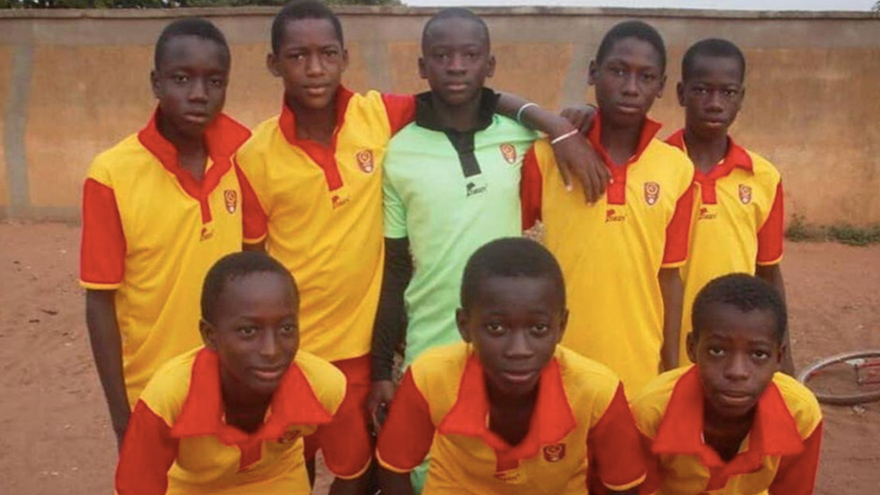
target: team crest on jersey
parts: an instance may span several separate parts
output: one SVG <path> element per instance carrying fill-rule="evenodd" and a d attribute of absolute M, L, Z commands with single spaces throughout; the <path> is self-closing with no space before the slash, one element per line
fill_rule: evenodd
<path fill-rule="evenodd" d="M 363 172 L 368 174 L 373 172 L 375 168 L 373 152 L 370 150 L 363 150 L 356 153 L 356 158 L 359 167 Z"/>
<path fill-rule="evenodd" d="M 644 186 L 645 200 L 648 205 L 652 206 L 656 204 L 658 200 L 660 191 L 660 187 L 658 183 L 654 182 L 647 182 Z"/>
<path fill-rule="evenodd" d="M 749 186 L 740 183 L 739 188 L 739 197 L 742 203 L 746 205 L 750 203 L 752 198 L 752 188 Z"/>
<path fill-rule="evenodd" d="M 500 150 L 502 155 L 506 161 L 510 164 L 515 164 L 517 157 L 517 153 L 516 149 L 512 144 L 508 143 L 504 143 L 500 145 Z"/>
<path fill-rule="evenodd" d="M 545 446 L 543 449 L 543 453 L 544 459 L 548 462 L 553 463 L 558 462 L 564 458 L 566 454 L 566 445 L 563 443 L 553 445 Z"/>
<path fill-rule="evenodd" d="M 237 206 L 237 192 L 234 190 L 225 190 L 224 195 L 225 203 L 227 211 L 231 214 L 235 213 Z"/>

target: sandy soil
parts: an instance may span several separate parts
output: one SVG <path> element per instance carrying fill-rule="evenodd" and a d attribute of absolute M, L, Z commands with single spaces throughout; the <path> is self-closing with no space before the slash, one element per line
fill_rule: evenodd
<path fill-rule="evenodd" d="M 93 364 L 84 323 L 82 294 L 77 284 L 79 229 L 59 224 L 0 224 L 0 398 L 0 495 L 89 495 L 112 492 L 112 479 L 116 453 L 105 404 Z M 787 285 L 796 363 L 799 367 L 828 354 L 869 347 L 880 348 L 880 247 L 857 248 L 833 244 L 788 244 L 784 268 Z M 842 495 L 876 493 L 880 484 L 880 403 L 857 409 L 825 406 L 826 433 L 817 495 Z"/>

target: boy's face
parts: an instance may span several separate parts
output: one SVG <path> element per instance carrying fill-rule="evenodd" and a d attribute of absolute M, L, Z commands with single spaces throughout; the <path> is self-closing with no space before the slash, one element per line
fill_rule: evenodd
<path fill-rule="evenodd" d="M 731 57 L 696 56 L 694 60 L 688 79 L 678 84 L 677 91 L 679 103 L 686 109 L 686 124 L 688 129 L 699 136 L 710 137 L 727 134 L 728 129 L 734 121 L 741 106 L 745 93 L 742 81 L 742 69 L 738 60 Z"/>
<path fill-rule="evenodd" d="M 776 336 L 776 320 L 773 312 L 769 310 L 756 310 L 744 312 L 731 305 L 717 303 L 711 307 L 711 315 L 705 319 L 712 322 L 711 327 L 702 329 L 698 339 L 693 333 L 688 336 L 688 356 L 698 366 L 705 393 L 706 404 L 709 411 L 724 418 L 739 418 L 749 414 L 770 382 L 781 361 L 784 347 Z"/>
<path fill-rule="evenodd" d="M 488 37 L 482 26 L 473 20 L 456 18 L 448 18 L 435 21 L 430 25 L 423 41 L 423 53 L 419 61 L 419 69 L 421 77 L 427 80 L 432 91 L 441 101 L 452 107 L 479 100 L 486 79 L 494 75 L 495 59 L 490 53 Z"/>
<path fill-rule="evenodd" d="M 666 79 L 661 63 L 661 56 L 651 44 L 636 38 L 629 37 L 616 41 L 600 65 L 592 60 L 589 70 L 589 84 L 595 86 L 597 104 L 601 111 L 603 119 L 615 127 L 626 128 L 640 126 L 656 99 L 661 96 Z"/>
<path fill-rule="evenodd" d="M 459 309 L 456 315 L 458 327 L 465 341 L 472 343 L 483 367 L 488 384 L 491 390 L 509 397 L 527 396 L 535 391 L 542 371 L 552 357 L 566 325 L 568 313 L 564 309 L 564 301 L 553 281 L 545 277 L 486 277 L 480 283 L 477 296 L 470 310 Z"/>
<path fill-rule="evenodd" d="M 274 272 L 257 272 L 227 281 L 219 298 L 213 324 L 202 320 L 201 331 L 207 347 L 218 353 L 224 387 L 239 390 L 246 396 L 261 397 L 272 396 L 297 352 L 299 342 L 298 325 L 298 300 L 289 278 Z"/>
<path fill-rule="evenodd" d="M 348 64 L 348 52 L 344 48 L 338 38 L 332 22 L 326 19 L 301 19 L 288 21 L 285 26 L 278 52 L 268 54 L 267 65 L 272 75 L 282 78 L 286 95 L 304 108 L 314 110 L 322 110 L 332 106 L 343 74 Z"/>
<path fill-rule="evenodd" d="M 182 135 L 197 138 L 202 136 L 207 126 L 222 109 L 225 102 L 226 92 L 230 67 L 228 55 L 224 48 L 216 42 L 196 36 L 177 36 L 170 39 L 163 49 L 159 65 L 151 73 L 151 85 L 165 121 L 169 123 Z"/>

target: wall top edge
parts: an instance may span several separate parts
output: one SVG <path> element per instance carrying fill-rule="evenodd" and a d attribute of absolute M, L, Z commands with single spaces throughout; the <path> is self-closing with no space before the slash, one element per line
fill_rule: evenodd
<path fill-rule="evenodd" d="M 816 20 L 823 19 L 880 21 L 880 12 L 834 11 L 755 11 L 688 9 L 656 9 L 577 7 L 522 6 L 518 7 L 479 7 L 472 10 L 483 16 L 533 16 L 537 15 L 556 16 L 615 17 L 664 18 L 732 19 L 757 20 Z M 146 9 L 0 9 L 0 20 L 13 19 L 49 19 L 54 20 L 77 19 L 166 19 L 191 16 L 214 17 L 243 16 L 270 16 L 276 14 L 278 7 L 224 7 L 202 8 Z M 441 9 L 433 7 L 381 6 L 334 6 L 334 12 L 346 16 L 420 16 L 431 15 Z"/>

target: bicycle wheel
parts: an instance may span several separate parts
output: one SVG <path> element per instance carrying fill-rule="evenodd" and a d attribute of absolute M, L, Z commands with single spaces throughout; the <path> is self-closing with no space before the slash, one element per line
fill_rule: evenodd
<path fill-rule="evenodd" d="M 855 405 L 880 400 L 880 350 L 862 350 L 835 355 L 818 361 L 809 366 L 799 374 L 798 380 L 813 391 L 821 403 L 836 405 Z"/>

